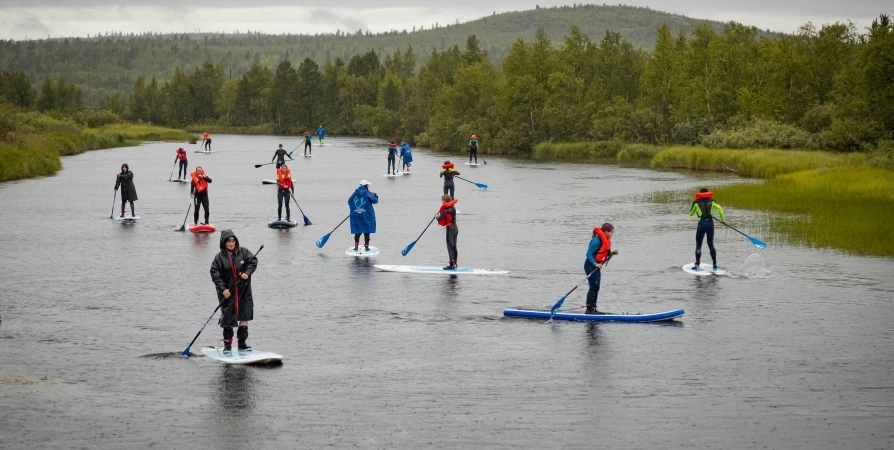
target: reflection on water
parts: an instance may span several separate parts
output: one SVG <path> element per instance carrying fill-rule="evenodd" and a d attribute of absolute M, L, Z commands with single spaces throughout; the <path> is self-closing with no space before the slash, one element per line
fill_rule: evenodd
<path fill-rule="evenodd" d="M 241 366 L 223 364 L 217 374 L 217 383 L 218 389 L 213 394 L 214 402 L 219 412 L 217 417 L 226 418 L 238 418 L 247 414 L 255 405 L 255 367 Z"/>

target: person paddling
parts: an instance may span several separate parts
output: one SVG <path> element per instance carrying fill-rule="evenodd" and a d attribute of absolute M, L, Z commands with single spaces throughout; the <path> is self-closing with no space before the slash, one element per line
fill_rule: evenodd
<path fill-rule="evenodd" d="M 203 225 L 209 224 L 210 213 L 209 208 L 208 185 L 213 181 L 207 175 L 201 166 L 197 166 L 195 171 L 190 174 L 192 179 L 191 186 L 191 198 L 194 199 L 195 206 L 194 211 L 194 225 L 198 224 L 200 206 L 204 207 L 204 220 Z"/>
<path fill-rule="evenodd" d="M 223 331 L 224 352 L 231 352 L 231 346 L 233 335 L 233 328 L 238 326 L 237 337 L 239 351 L 247 352 L 252 350 L 246 341 L 248 337 L 248 322 L 253 320 L 253 301 L 251 287 L 251 275 L 256 271 L 258 259 L 247 249 L 239 245 L 239 241 L 232 230 L 222 230 L 220 241 L 220 251 L 213 259 L 210 270 L 211 277 L 215 286 L 222 313 L 219 323 Z"/>
<path fill-rule="evenodd" d="M 597 310 L 597 303 L 601 280 L 601 270 L 605 264 L 613 255 L 617 255 L 618 251 L 611 251 L 611 237 L 614 232 L 613 224 L 605 223 L 600 227 L 593 228 L 593 234 L 588 246 L 584 270 L 589 283 L 589 289 L 586 299 L 586 314 L 604 314 Z"/>
<path fill-rule="evenodd" d="M 308 156 L 309 153 L 311 157 L 312 155 L 312 137 L 309 132 L 305 131 L 303 134 L 304 144 L 304 156 Z"/>
<path fill-rule="evenodd" d="M 285 158 L 288 157 L 289 159 L 295 161 L 292 157 L 288 155 L 282 144 L 280 144 L 274 155 L 270 162 L 276 161 L 276 168 L 278 169 L 285 164 Z"/>
<path fill-rule="evenodd" d="M 321 145 L 325 144 L 324 143 L 324 139 L 327 133 L 327 130 L 323 127 L 322 123 L 315 132 L 318 137 L 318 143 Z"/>
<path fill-rule="evenodd" d="M 473 134 L 470 138 L 469 145 L 468 143 L 469 149 L 469 163 L 471 164 L 474 156 L 474 164 L 478 164 L 477 158 L 478 146 L 478 137 Z"/>
<path fill-rule="evenodd" d="M 397 147 L 394 141 L 390 141 L 387 145 L 388 157 L 387 155 L 388 167 L 388 175 L 396 174 L 396 165 Z"/>
<path fill-rule="evenodd" d="M 402 159 L 402 171 L 407 172 L 411 166 L 413 160 L 410 146 L 407 142 L 402 142 L 400 149 L 400 155 Z"/>
<path fill-rule="evenodd" d="M 455 191 L 454 177 L 461 174 L 454 169 L 454 164 L 447 160 L 442 166 L 439 177 L 444 177 L 443 194 L 449 194 L 453 199 Z"/>
<path fill-rule="evenodd" d="M 458 254 L 457 245 L 458 228 L 456 224 L 456 211 L 455 206 L 458 200 L 452 199 L 450 195 L 445 194 L 441 197 L 442 203 L 438 213 L 434 215 L 438 219 L 438 224 L 446 228 L 446 242 L 449 260 L 449 264 L 442 269 L 446 270 L 455 270 L 457 267 L 457 258 Z"/>
<path fill-rule="evenodd" d="M 716 211 L 721 223 L 724 223 L 724 213 L 722 207 L 713 200 L 713 193 L 706 188 L 702 188 L 696 195 L 689 212 L 689 216 L 697 215 L 699 219 L 696 232 L 696 249 L 695 253 L 696 259 L 694 266 L 695 270 L 699 268 L 702 251 L 701 250 L 705 236 L 707 236 L 707 242 L 714 270 L 718 270 L 716 252 L 713 241 L 714 239 L 714 218 L 713 213 Z"/>
<path fill-rule="evenodd" d="M 290 222 L 290 194 L 294 194 L 294 182 L 290 170 L 287 165 L 283 162 L 282 166 L 277 169 L 278 197 L 278 220 L 282 220 L 282 210 L 283 204 L 285 201 L 286 215 L 286 220 Z"/>
<path fill-rule="evenodd" d="M 128 164 L 124 163 L 121 167 L 121 172 L 116 175 L 116 183 L 114 189 L 116 192 L 121 187 L 121 213 L 120 217 L 124 219 L 125 213 L 125 206 L 129 201 L 131 212 L 131 217 L 136 217 L 135 213 L 134 204 L 138 199 L 133 180 L 134 175 L 129 169 Z"/>
<path fill-rule="evenodd" d="M 379 199 L 377 194 L 369 191 L 369 187 L 370 183 L 366 180 L 362 180 L 359 186 L 350 197 L 348 201 L 350 212 L 350 225 L 351 231 L 354 235 L 354 250 L 358 251 L 360 235 L 364 234 L 364 246 L 366 251 L 369 251 L 370 234 L 376 232 L 376 219 L 373 204 L 377 204 Z"/>
<path fill-rule="evenodd" d="M 183 179 L 188 175 L 188 165 L 187 152 L 182 148 L 180 148 L 176 151 L 175 162 L 179 161 L 178 176 L 178 180 Z"/>
<path fill-rule="evenodd" d="M 204 147 L 205 151 L 211 151 L 211 139 L 210 135 L 207 131 L 203 133 L 203 139 Z"/>

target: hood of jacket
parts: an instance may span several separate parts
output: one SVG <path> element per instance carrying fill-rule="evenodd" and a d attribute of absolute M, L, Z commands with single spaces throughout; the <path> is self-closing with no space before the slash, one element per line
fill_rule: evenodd
<path fill-rule="evenodd" d="M 221 252 L 226 252 L 225 244 L 227 240 L 231 237 L 236 238 L 236 249 L 233 250 L 239 249 L 239 242 L 237 238 L 232 230 L 227 229 L 221 231 L 220 242 L 219 244 Z"/>

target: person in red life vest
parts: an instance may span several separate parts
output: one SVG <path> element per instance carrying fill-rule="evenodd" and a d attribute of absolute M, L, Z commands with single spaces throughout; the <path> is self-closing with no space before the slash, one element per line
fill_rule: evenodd
<path fill-rule="evenodd" d="M 587 294 L 586 307 L 586 314 L 603 314 L 597 310 L 598 294 L 601 282 L 601 270 L 611 257 L 618 254 L 617 250 L 611 250 L 611 237 L 614 232 L 613 224 L 605 223 L 600 227 L 594 228 L 592 237 L 588 247 L 584 268 L 589 284 L 589 290 Z"/>
<path fill-rule="evenodd" d="M 125 217 L 125 206 L 129 201 L 132 217 L 135 217 L 134 201 L 137 201 L 138 199 L 133 180 L 134 175 L 129 169 L 129 165 L 125 163 L 121 167 L 121 172 L 116 175 L 116 183 L 114 189 L 116 192 L 121 187 L 121 218 Z"/>
<path fill-rule="evenodd" d="M 220 241 L 220 251 L 214 258 L 211 265 L 210 274 L 216 289 L 222 314 L 219 323 L 223 330 L 224 352 L 231 352 L 231 346 L 233 335 L 233 327 L 238 326 L 237 337 L 239 351 L 244 352 L 252 351 L 246 342 L 248 335 L 248 322 L 253 320 L 253 301 L 251 287 L 251 275 L 256 271 L 258 259 L 248 250 L 240 246 L 237 238 L 231 230 L 222 230 Z"/>
<path fill-rule="evenodd" d="M 442 166 L 439 177 L 444 177 L 443 194 L 447 195 L 448 193 L 451 197 L 454 197 L 455 190 L 454 177 L 461 174 L 454 169 L 454 164 L 447 160 Z"/>
<path fill-rule="evenodd" d="M 285 201 L 286 215 L 286 220 L 290 222 L 290 204 L 289 200 L 291 195 L 289 194 L 294 194 L 294 182 L 290 170 L 284 162 L 281 167 L 277 171 L 278 193 L 278 220 L 282 220 L 282 210 L 283 204 Z"/>
<path fill-rule="evenodd" d="M 203 139 L 204 147 L 205 151 L 211 151 L 211 139 L 209 134 L 207 131 L 203 133 Z"/>
<path fill-rule="evenodd" d="M 194 224 L 198 224 L 200 205 L 204 208 L 204 220 L 203 225 L 209 223 L 210 213 L 209 208 L 208 185 L 213 181 L 207 175 L 201 166 L 197 166 L 195 171 L 190 174 L 192 179 L 191 186 L 191 198 L 194 199 Z"/>
<path fill-rule="evenodd" d="M 188 174 L 188 161 L 186 151 L 182 148 L 180 148 L 176 151 L 175 162 L 179 161 L 178 179 L 184 179 Z"/>
<path fill-rule="evenodd" d="M 456 222 L 456 212 L 455 205 L 458 201 L 445 193 L 441 198 L 442 202 L 438 213 L 434 215 L 437 218 L 439 225 L 446 228 L 446 242 L 449 260 L 449 264 L 442 269 L 446 270 L 455 270 L 457 267 L 457 259 L 458 255 L 457 244 L 458 228 Z"/>

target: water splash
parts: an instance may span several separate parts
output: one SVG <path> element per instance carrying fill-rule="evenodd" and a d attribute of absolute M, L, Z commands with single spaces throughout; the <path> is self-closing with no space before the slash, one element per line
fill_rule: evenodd
<path fill-rule="evenodd" d="M 736 277 L 753 279 L 772 278 L 773 274 L 763 257 L 756 252 L 748 257 L 743 265 L 732 273 Z"/>

